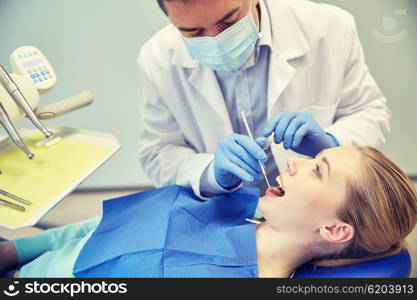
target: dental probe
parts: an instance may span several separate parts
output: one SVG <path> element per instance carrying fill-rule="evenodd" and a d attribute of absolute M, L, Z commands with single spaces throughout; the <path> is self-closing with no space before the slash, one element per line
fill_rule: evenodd
<path fill-rule="evenodd" d="M 15 204 L 4 199 L 1 199 L 0 197 L 0 205 L 3 205 L 17 210 L 23 212 L 25 212 L 25 207 L 21 206 L 22 205 Z"/>
<path fill-rule="evenodd" d="M 0 103 L 0 122 L 12 140 L 14 144 L 22 150 L 30 160 L 34 158 L 34 154 L 30 152 L 30 151 L 24 143 L 20 137 L 12 122 L 11 122 L 9 117 L 1 102 Z"/>
<path fill-rule="evenodd" d="M 248 134 L 251 139 L 254 140 L 252 133 L 249 126 L 246 117 L 245 112 L 243 109 L 241 112 L 242 118 L 244 122 L 245 127 Z M 259 164 L 262 171 L 262 173 L 269 189 L 271 189 L 271 186 L 268 180 L 266 173 L 264 164 L 262 162 L 258 161 Z"/>
<path fill-rule="evenodd" d="M 36 116 L 32 109 L 19 89 L 12 79 L 2 66 L 0 64 L 0 80 L 8 91 L 9 93 L 18 105 L 25 113 L 26 115 L 32 122 L 48 139 L 50 137 L 54 134 L 46 128 L 39 120 Z"/>
<path fill-rule="evenodd" d="M 31 202 L 27 200 L 21 198 L 6 191 L 2 189 L 0 189 L 0 194 L 4 195 L 13 199 L 19 202 L 23 203 L 27 205 L 31 205 Z"/>

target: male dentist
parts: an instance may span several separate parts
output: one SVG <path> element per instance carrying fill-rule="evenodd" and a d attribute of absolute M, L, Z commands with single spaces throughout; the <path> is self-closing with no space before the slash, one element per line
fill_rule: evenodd
<path fill-rule="evenodd" d="M 140 138 L 139 159 L 147 174 L 157 187 L 176 184 L 192 188 L 195 194 L 203 199 L 217 194 L 234 191 L 243 184 L 258 185 L 264 192 L 265 186 L 258 161 L 265 163 L 269 180 L 273 185 L 280 170 L 285 170 L 287 158 L 296 155 L 314 156 L 324 149 L 341 145 L 366 145 L 376 147 L 383 145 L 390 130 L 389 122 L 390 114 L 386 101 L 368 70 L 353 18 L 348 12 L 333 6 L 304 0 L 157 0 L 171 23 L 153 36 L 142 48 L 138 60 L 144 83 L 144 98 L 141 106 L 144 128 Z M 242 109 L 246 114 L 249 125 L 255 137 L 259 137 L 256 142 L 248 137 L 241 115 Z M 274 136 L 274 142 L 268 150 L 261 150 L 267 140 L 261 137 Z"/>

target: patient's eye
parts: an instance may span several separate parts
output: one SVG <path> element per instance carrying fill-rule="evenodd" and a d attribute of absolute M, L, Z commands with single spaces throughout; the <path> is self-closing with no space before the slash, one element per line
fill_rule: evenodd
<path fill-rule="evenodd" d="M 319 164 L 316 164 L 315 169 L 314 167 L 313 171 L 319 179 L 320 177 L 321 179 L 321 174 Z"/>

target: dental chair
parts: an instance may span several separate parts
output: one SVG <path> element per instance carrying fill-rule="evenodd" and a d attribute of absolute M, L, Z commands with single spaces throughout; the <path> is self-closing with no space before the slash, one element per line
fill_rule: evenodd
<path fill-rule="evenodd" d="M 412 263 L 410 255 L 408 250 L 404 248 L 397 254 L 369 261 L 353 264 L 339 266 L 325 267 L 318 266 L 308 263 L 301 266 L 296 270 L 292 278 L 406 278 L 410 276 Z M 16 271 L 20 269 L 19 265 L 13 270 L 11 270 L 4 274 L 1 274 L 1 277 L 10 277 Z M 4 239 L 0 238 L 0 242 L 4 241 Z"/>
<path fill-rule="evenodd" d="M 326 267 L 318 266 L 308 263 L 301 266 L 294 273 L 293 278 L 406 278 L 410 276 L 412 264 L 411 258 L 408 250 L 405 248 L 398 253 L 393 255 L 380 258 L 373 260 L 352 264 L 337 266 Z"/>

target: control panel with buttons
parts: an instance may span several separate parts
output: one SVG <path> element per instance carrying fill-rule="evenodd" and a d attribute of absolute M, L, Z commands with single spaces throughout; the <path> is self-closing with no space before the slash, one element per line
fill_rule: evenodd
<path fill-rule="evenodd" d="M 31 46 L 24 46 L 18 48 L 11 54 L 10 59 L 11 65 L 14 73 L 20 74 L 25 76 L 30 79 L 35 86 L 39 90 L 40 94 L 49 90 L 55 85 L 56 81 L 56 75 L 50 64 L 44 55 L 40 50 L 35 47 Z"/>

